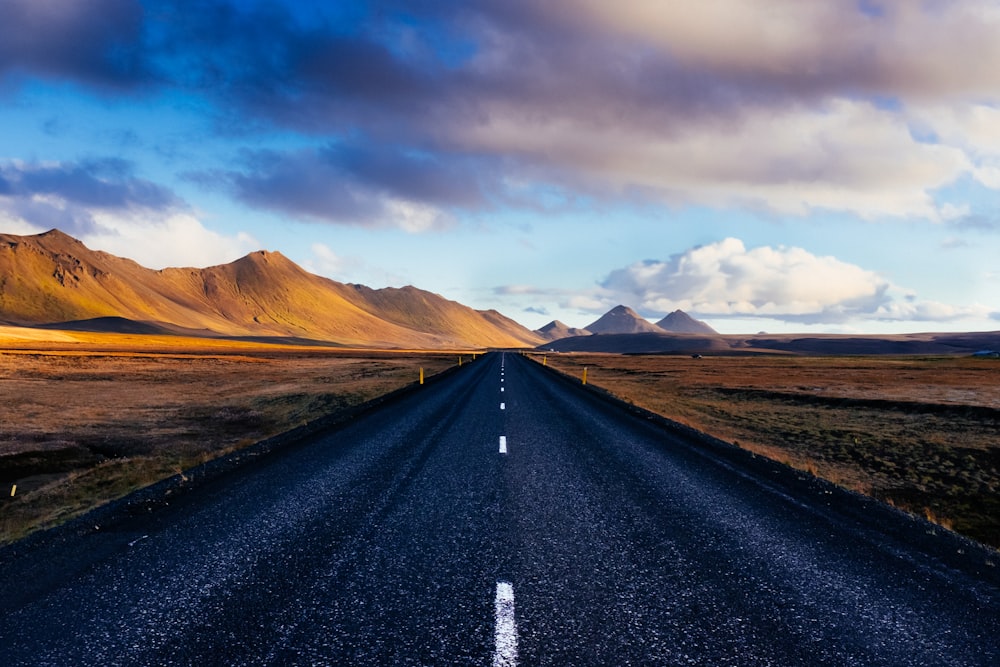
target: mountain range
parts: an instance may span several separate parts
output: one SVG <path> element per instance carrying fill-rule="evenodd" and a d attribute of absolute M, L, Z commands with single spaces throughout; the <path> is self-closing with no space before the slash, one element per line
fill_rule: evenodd
<path fill-rule="evenodd" d="M 672 312 L 654 324 L 642 317 L 631 308 L 623 305 L 617 305 L 595 321 L 582 329 L 571 328 L 556 319 L 534 332 L 548 341 L 580 336 L 616 334 L 665 333 L 718 334 L 713 328 L 704 322 L 697 320 L 680 310 Z"/>
<path fill-rule="evenodd" d="M 677 310 L 653 324 L 626 306 L 619 305 L 583 329 L 571 329 L 557 320 L 534 332 L 547 339 L 540 347 L 547 351 L 628 354 L 683 354 L 698 357 L 705 355 L 753 355 L 757 354 L 806 355 L 956 354 L 995 358 L 1000 347 L 1000 332 L 932 333 L 885 335 L 801 335 L 793 334 L 721 335 L 705 323 Z"/>
<path fill-rule="evenodd" d="M 29 236 L 0 234 L 0 324 L 85 330 L 171 333 L 214 337 L 303 339 L 352 346 L 399 348 L 504 347 L 537 345 L 545 339 L 494 310 L 479 311 L 415 287 L 374 289 L 360 285 L 342 283 L 311 274 L 278 252 L 257 251 L 228 264 L 199 269 L 187 268 L 148 269 L 132 261 L 86 247 L 82 242 L 56 229 L 42 234 Z"/>

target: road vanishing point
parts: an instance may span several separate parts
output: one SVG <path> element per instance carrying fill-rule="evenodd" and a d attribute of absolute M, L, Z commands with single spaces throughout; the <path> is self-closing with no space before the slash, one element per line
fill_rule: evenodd
<path fill-rule="evenodd" d="M 1000 665 L 1000 578 L 997 552 L 873 501 L 622 406 L 518 354 L 497 351 L 343 424 L 306 437 L 153 503 L 120 503 L 122 511 L 97 513 L 0 549 L 0 665 Z"/>

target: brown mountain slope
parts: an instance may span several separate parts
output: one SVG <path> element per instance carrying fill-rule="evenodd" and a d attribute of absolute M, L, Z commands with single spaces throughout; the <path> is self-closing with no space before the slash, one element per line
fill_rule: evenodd
<path fill-rule="evenodd" d="M 351 284 L 345 285 L 337 284 L 347 300 L 387 322 L 436 336 L 446 340 L 458 333 L 464 338 L 480 341 L 482 346 L 511 346 L 512 339 L 517 339 L 521 345 L 538 340 L 520 325 L 494 311 L 478 311 L 435 294 L 413 287 L 373 289 L 362 285 Z"/>
<path fill-rule="evenodd" d="M 538 344 L 542 340 L 524 327 L 415 288 L 376 290 L 347 285 L 309 273 L 279 253 L 258 251 L 229 264 L 199 269 L 177 267 L 154 272 L 126 259 L 89 249 L 77 240 L 56 230 L 35 236 L 0 235 L 0 321 L 20 325 L 44 325 L 97 318 L 117 318 L 226 336 L 287 336 L 378 347 L 520 346 Z"/>

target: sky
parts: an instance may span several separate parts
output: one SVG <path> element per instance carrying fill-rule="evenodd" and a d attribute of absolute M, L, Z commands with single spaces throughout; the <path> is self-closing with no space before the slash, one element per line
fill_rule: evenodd
<path fill-rule="evenodd" d="M 400 0 L 337 2 L 226 0 L 1 0 L 0 5 L 0 233 L 32 234 L 58 228 L 89 245 L 153 268 L 223 264 L 258 249 L 278 251 L 317 275 L 376 287 L 414 285 L 479 309 L 496 309 L 532 329 L 555 319 L 583 327 L 617 304 L 629 305 L 652 322 L 679 308 L 723 332 L 885 333 L 1000 330 L 1000 4 L 993 0 L 704 0 L 693 2 L 574 0 Z"/>

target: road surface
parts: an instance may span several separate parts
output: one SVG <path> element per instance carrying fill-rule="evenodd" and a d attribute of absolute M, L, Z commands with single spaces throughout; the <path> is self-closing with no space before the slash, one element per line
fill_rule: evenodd
<path fill-rule="evenodd" d="M 155 511 L 104 514 L 0 551 L 0 665 L 404 665 L 996 665 L 1000 659 L 1000 578 L 992 551 L 733 449 L 694 441 L 595 396 L 517 354 L 493 353 L 356 421 L 278 451 L 157 504 Z"/>

